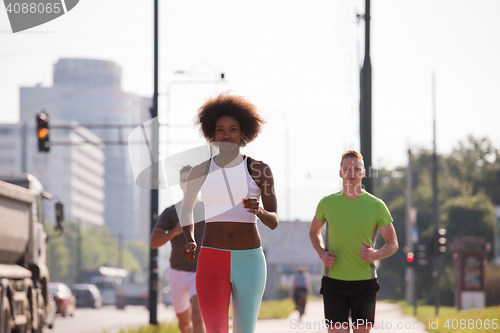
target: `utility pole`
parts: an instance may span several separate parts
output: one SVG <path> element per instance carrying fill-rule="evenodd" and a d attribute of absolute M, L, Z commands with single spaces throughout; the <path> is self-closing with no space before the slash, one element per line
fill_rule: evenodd
<path fill-rule="evenodd" d="M 363 181 L 366 191 L 373 193 L 372 164 L 372 146 L 371 142 L 372 134 L 371 118 L 372 96 L 371 98 L 372 89 L 371 85 L 372 77 L 372 72 L 370 56 L 370 0 L 365 0 L 365 13 L 364 17 L 365 23 L 365 53 L 363 66 L 361 70 L 360 81 L 360 141 L 361 153 L 363 156 L 365 165 L 365 169 L 367 169 L 367 174 Z"/>
<path fill-rule="evenodd" d="M 118 235 L 118 268 L 123 268 L 123 233 L 120 231 Z"/>
<path fill-rule="evenodd" d="M 21 131 L 21 143 L 22 147 L 21 166 L 21 172 L 23 173 L 27 173 L 27 134 L 28 136 L 26 122 L 22 122 Z"/>
<path fill-rule="evenodd" d="M 152 131 L 151 136 L 152 141 L 151 146 L 153 158 L 151 179 L 151 192 L 150 197 L 151 203 L 150 228 L 150 232 L 152 232 L 158 216 L 158 188 L 159 180 L 158 163 L 153 163 L 158 161 L 159 145 L 159 126 L 152 126 L 151 131 Z M 158 249 L 150 249 L 149 276 L 149 298 L 150 324 L 154 325 L 158 325 L 157 316 L 158 282 Z M 153 119 L 158 116 L 158 0 L 154 0 L 154 86 L 153 105 L 151 109 L 151 118 Z"/>
<path fill-rule="evenodd" d="M 77 283 L 82 283 L 82 247 L 81 222 L 80 218 L 77 218 L 77 240 L 76 244 L 77 254 L 77 274 L 76 279 Z"/>
<path fill-rule="evenodd" d="M 432 163 L 433 167 L 432 171 L 433 187 L 433 222 L 434 226 L 433 245 L 433 276 L 435 299 L 435 315 L 437 316 L 439 312 L 440 299 L 439 290 L 439 255 L 438 232 L 439 228 L 438 223 L 439 212 L 438 197 L 438 190 L 437 177 L 438 169 L 436 147 L 436 98 L 435 75 L 433 71 L 432 78 L 432 97 L 433 119 L 433 148 Z"/>

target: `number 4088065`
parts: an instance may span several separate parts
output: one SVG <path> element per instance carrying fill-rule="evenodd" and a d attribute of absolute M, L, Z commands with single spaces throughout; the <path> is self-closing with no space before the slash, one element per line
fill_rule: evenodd
<path fill-rule="evenodd" d="M 5 10 L 9 13 L 15 12 L 14 13 L 53 13 L 57 14 L 61 12 L 61 3 L 13 3 L 15 4 L 9 3 Z"/>
<path fill-rule="evenodd" d="M 463 319 L 455 319 L 451 320 L 449 318 L 443 326 L 449 329 L 491 329 L 489 328 L 496 329 L 499 327 L 497 323 L 498 319 L 492 319 L 490 323 L 490 319 L 476 319 L 478 320 L 470 319 L 469 320 Z"/>

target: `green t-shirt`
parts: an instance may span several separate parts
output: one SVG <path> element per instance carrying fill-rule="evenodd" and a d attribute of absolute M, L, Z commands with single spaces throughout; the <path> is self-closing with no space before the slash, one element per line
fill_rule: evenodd
<path fill-rule="evenodd" d="M 336 254 L 334 266 L 323 270 L 323 275 L 340 280 L 352 281 L 373 279 L 377 277 L 375 263 L 363 261 L 358 253 L 363 246 L 362 241 L 374 247 L 378 229 L 389 224 L 393 221 L 391 215 L 384 202 L 366 191 L 359 197 L 355 199 L 348 199 L 340 191 L 322 199 L 318 205 L 315 217 L 322 222 L 327 221 L 327 238 L 328 250 Z"/>

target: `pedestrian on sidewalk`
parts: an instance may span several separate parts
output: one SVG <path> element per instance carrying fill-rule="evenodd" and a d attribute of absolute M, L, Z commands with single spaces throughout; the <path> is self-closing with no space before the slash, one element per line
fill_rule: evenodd
<path fill-rule="evenodd" d="M 302 317 L 304 314 L 307 301 L 307 296 L 311 290 L 311 285 L 310 276 L 305 266 L 299 266 L 293 282 L 291 287 L 293 298 L 296 308 L 299 312 L 299 322 L 302 321 Z"/>
<path fill-rule="evenodd" d="M 172 247 L 170 261 L 170 267 L 166 275 L 166 279 L 168 280 L 172 296 L 172 303 L 178 319 L 178 325 L 181 333 L 204 333 L 205 329 L 197 298 L 195 282 L 196 280 L 196 260 L 190 261 L 185 258 L 182 254 L 182 250 L 186 243 L 185 237 L 182 234 L 182 229 L 179 222 L 178 213 L 181 207 L 182 201 L 165 209 L 159 217 L 153 230 L 150 240 L 151 248 L 156 249 L 170 241 Z M 195 219 L 200 222 L 196 224 L 194 230 L 195 240 L 201 241 L 204 229 L 204 208 L 201 202 L 197 201 L 194 206 Z M 180 187 L 185 194 L 187 177 L 192 166 L 186 165 L 180 171 Z"/>
<path fill-rule="evenodd" d="M 193 235 L 193 217 L 192 212 L 197 195 L 201 191 L 205 207 L 205 231 L 199 255 L 196 282 L 197 292 L 201 311 L 208 333 L 219 332 L 228 332 L 228 313 L 230 298 L 233 306 L 233 332 L 250 333 L 254 332 L 258 312 L 262 299 L 266 278 L 266 263 L 257 226 L 257 217 L 269 228 L 274 229 L 278 226 L 277 201 L 274 189 L 274 179 L 270 167 L 262 161 L 254 160 L 242 154 L 240 149 L 257 137 L 264 123 L 255 106 L 241 97 L 222 94 L 217 97 L 210 99 L 198 110 L 196 120 L 205 139 L 219 149 L 219 153 L 214 157 L 194 167 L 189 174 L 186 195 L 181 208 L 181 225 L 188 243 L 183 250 L 184 257 L 193 261 L 198 244 Z M 259 206 L 259 197 L 262 201 L 263 207 Z"/>
<path fill-rule="evenodd" d="M 363 158 L 359 151 L 349 150 L 342 155 L 339 174 L 343 184 L 342 190 L 323 198 L 318 204 L 315 216 L 311 224 L 309 235 L 313 246 L 324 264 L 322 283 L 320 292 L 323 296 L 325 317 L 329 332 L 349 332 L 351 326 L 356 333 L 369 332 L 375 322 L 375 308 L 379 287 L 375 265 L 374 261 L 389 257 L 398 250 L 398 243 L 390 212 L 382 200 L 365 191 L 362 185 L 362 180 L 366 174 Z M 378 230 L 386 242 L 378 251 L 374 247 Z M 325 223 L 327 224 L 325 244 L 320 232 Z M 349 311 L 353 325 L 349 326 Z"/>

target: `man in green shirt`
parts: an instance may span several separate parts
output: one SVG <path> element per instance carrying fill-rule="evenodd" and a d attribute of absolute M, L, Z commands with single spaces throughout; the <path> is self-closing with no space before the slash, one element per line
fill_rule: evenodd
<path fill-rule="evenodd" d="M 362 180 L 365 175 L 364 162 L 361 154 L 353 150 L 349 150 L 342 155 L 340 175 L 343 181 L 343 190 L 323 198 L 318 205 L 315 216 L 311 224 L 309 235 L 313 246 L 323 262 L 324 267 L 321 291 L 324 300 L 325 320 L 329 332 L 349 332 L 351 327 L 355 333 L 369 332 L 375 323 L 375 305 L 379 288 L 374 261 L 389 257 L 398 250 L 398 243 L 391 215 L 383 201 L 364 190 L 362 186 Z M 386 244 L 378 250 L 374 249 L 374 243 L 379 230 Z M 320 232 L 326 221 L 327 229 L 325 246 Z M 349 311 L 351 315 L 352 325 L 349 324 Z"/>

